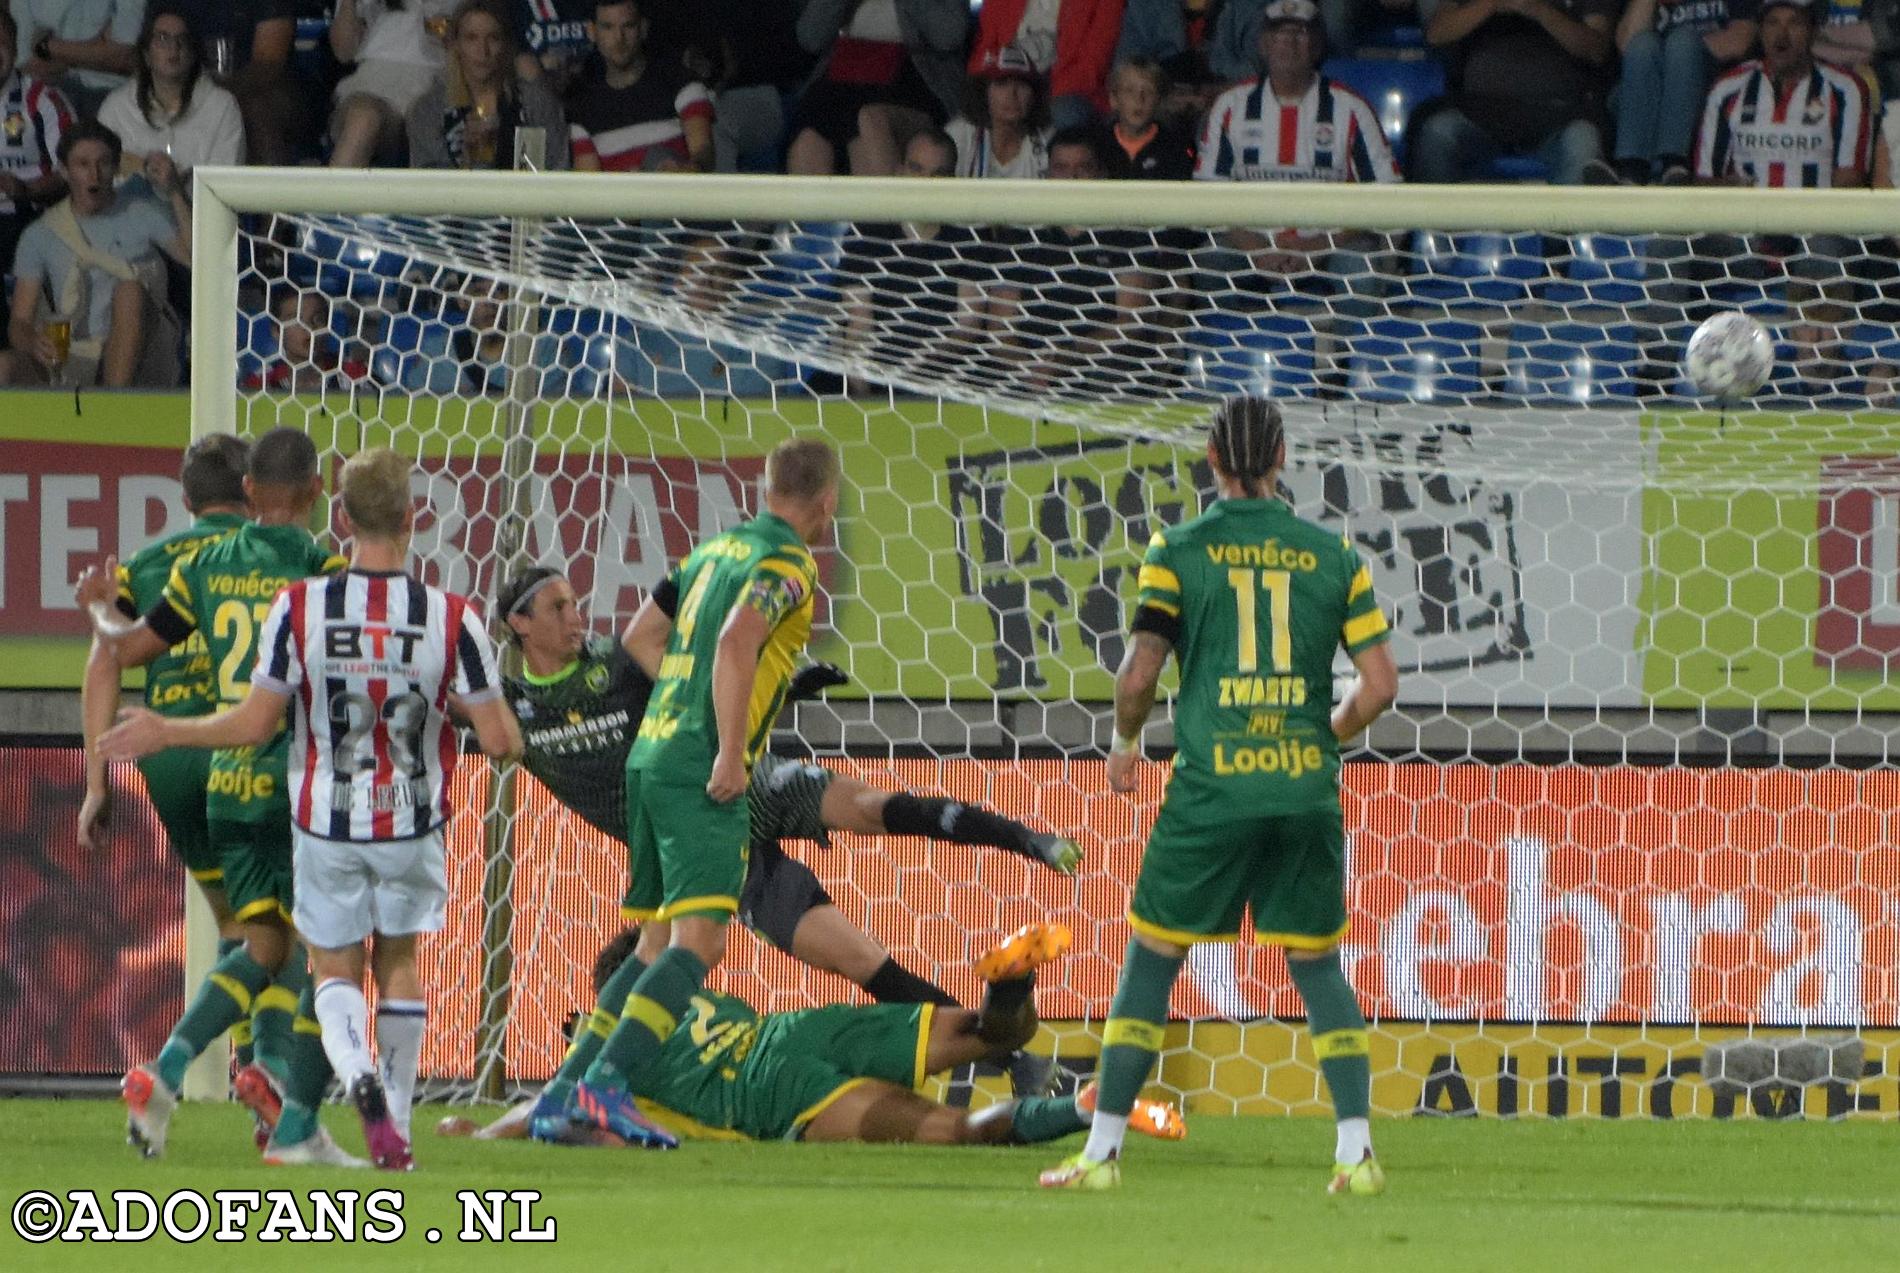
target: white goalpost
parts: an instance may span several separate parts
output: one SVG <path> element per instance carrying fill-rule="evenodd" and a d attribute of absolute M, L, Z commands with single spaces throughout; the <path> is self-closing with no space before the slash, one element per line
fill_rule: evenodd
<path fill-rule="evenodd" d="M 1346 967 L 1373 1020 L 1374 1107 L 1388 1115 L 1890 1117 L 1900 1110 L 1900 782 L 1893 781 L 1900 648 L 1900 278 L 1900 193 L 1877 192 L 1054 182 L 206 168 L 195 173 L 191 347 L 193 432 L 305 427 L 331 459 L 385 443 L 419 459 L 417 567 L 486 604 L 507 572 L 535 561 L 569 568 L 596 631 L 613 631 L 685 546 L 747 514 L 763 455 L 783 436 L 818 430 L 840 448 L 851 493 L 821 567 L 826 596 L 812 655 L 843 665 L 853 685 L 786 713 L 777 743 L 870 779 L 979 801 L 1081 840 L 1088 859 L 1074 882 L 961 847 L 845 838 L 828 854 L 797 845 L 850 918 L 952 994 L 975 994 L 967 963 L 995 934 L 1045 914 L 1071 924 L 1077 951 L 1041 982 L 1042 1048 L 1086 1073 L 1128 934 L 1121 912 L 1165 773 L 1154 764 L 1134 801 L 1110 794 L 1101 778 L 1111 681 L 1147 535 L 1199 511 L 1207 408 L 1231 392 L 1269 393 L 1286 406 L 1294 509 L 1352 539 L 1372 566 L 1404 676 L 1400 702 L 1345 766 L 1353 887 Z M 598 946 L 617 927 L 622 857 L 532 783 L 465 759 L 450 836 L 455 911 L 424 961 L 441 1038 L 424 1072 L 475 1098 L 546 1077 Z M 1244 945 L 1195 948 L 1156 1082 L 1196 1111 L 1315 1114 L 1325 1099 L 1278 954 Z M 1725 411 L 1688 398 L 1675 363 L 1696 321 L 1727 307 L 1755 313 L 1781 346 L 1777 376 L 1755 401 Z M 746 939 L 717 977 L 766 1010 L 834 1000 L 854 989 Z"/>

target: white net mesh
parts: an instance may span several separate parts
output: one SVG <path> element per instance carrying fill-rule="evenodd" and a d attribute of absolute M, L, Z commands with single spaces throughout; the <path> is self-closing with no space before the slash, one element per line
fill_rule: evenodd
<path fill-rule="evenodd" d="M 1128 933 L 1121 915 L 1163 779 L 1156 766 L 1135 802 L 1107 794 L 1098 759 L 1139 556 L 1154 528 L 1191 516 L 1211 488 L 1202 437 L 1207 405 L 1231 392 L 1268 392 L 1288 406 L 1294 508 L 1355 540 L 1394 622 L 1402 698 L 1345 775 L 1354 882 L 1346 964 L 1374 1022 L 1375 1107 L 1385 1111 L 1646 1115 L 1891 1113 L 1900 1010 L 1900 879 L 1889 672 L 1900 649 L 1900 448 L 1889 416 L 1900 293 L 1887 240 L 1826 237 L 1061 228 L 281 215 L 251 219 L 240 237 L 240 422 L 303 424 L 337 454 L 384 441 L 422 457 L 429 514 L 415 547 L 426 576 L 486 600 L 508 566 L 536 560 L 568 569 L 598 631 L 614 630 L 689 544 L 750 511 L 764 453 L 783 436 L 817 428 L 841 447 L 849 486 L 813 654 L 843 664 L 855 684 L 786 716 L 778 742 L 882 783 L 979 800 L 1083 842 L 1089 862 L 1072 883 L 1000 854 L 895 840 L 800 851 L 848 914 L 916 970 L 973 997 L 967 964 L 996 934 L 1048 914 L 1077 931 L 1077 954 L 1045 978 L 1038 1002 L 1066 1066 L 1088 1070 Z M 544 1078 L 559 1057 L 561 1019 L 586 1005 L 592 955 L 616 929 L 622 857 L 525 778 L 493 802 L 477 761 L 451 832 L 455 916 L 429 955 L 438 1029 L 427 1070 L 475 1087 Z M 1160 1083 L 1201 1109 L 1318 1113 L 1325 1099 L 1278 953 L 1203 945 L 1178 991 Z M 1705 410 L 1685 395 L 1679 352 L 1697 320 L 1725 307 L 1753 312 L 1777 338 L 1776 375 L 1746 411 Z M 717 977 L 766 1009 L 833 1001 L 851 987 L 742 939 Z"/>

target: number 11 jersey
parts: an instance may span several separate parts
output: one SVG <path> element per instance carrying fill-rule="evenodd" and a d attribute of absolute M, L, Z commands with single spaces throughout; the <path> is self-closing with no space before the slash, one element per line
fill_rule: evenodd
<path fill-rule="evenodd" d="M 1374 598 L 1370 572 L 1353 548 L 1337 535 L 1298 518 L 1277 499 L 1222 499 L 1197 518 L 1154 535 L 1139 573 L 1136 630 L 1150 630 L 1173 641 L 1181 672 L 1175 708 L 1176 755 L 1167 794 L 1170 803 L 1188 801 L 1211 821 L 1228 809 L 1237 817 L 1338 807 L 1338 744 L 1330 726 L 1333 659 L 1342 645 L 1352 655 L 1389 638 L 1388 625 Z"/>
<path fill-rule="evenodd" d="M 472 706 L 500 696 L 500 684 L 492 646 L 473 607 L 463 597 L 429 586 L 403 573 L 355 570 L 294 584 L 277 597 L 264 624 L 253 684 L 293 698 L 289 775 L 293 820 L 305 833 L 330 840 L 365 842 L 413 839 L 428 834 L 448 820 L 448 787 L 459 749 L 446 715 L 451 693 Z"/>

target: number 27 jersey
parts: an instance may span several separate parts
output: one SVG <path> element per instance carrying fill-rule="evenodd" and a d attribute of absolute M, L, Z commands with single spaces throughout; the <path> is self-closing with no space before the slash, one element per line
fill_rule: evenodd
<path fill-rule="evenodd" d="M 1371 574 L 1354 549 L 1337 535 L 1298 518 L 1279 499 L 1219 500 L 1202 516 L 1154 535 L 1140 571 L 1136 626 L 1170 637 L 1180 663 L 1180 685 L 1175 708 L 1176 757 L 1167 795 L 1170 802 L 1188 801 L 1210 819 L 1335 808 L 1338 800 L 1338 743 L 1331 729 L 1333 659 L 1342 646 L 1352 655 L 1389 638 L 1389 627 L 1373 596 Z"/>
<path fill-rule="evenodd" d="M 316 837 L 359 842 L 416 838 L 447 821 L 448 782 L 459 752 L 446 712 L 451 692 L 472 706 L 497 697 L 500 691 L 494 651 L 468 601 L 402 574 L 352 570 L 337 576 L 294 584 L 277 597 L 264 624 L 253 685 L 293 697 L 294 731 L 288 760 L 292 815 L 299 828 Z"/>

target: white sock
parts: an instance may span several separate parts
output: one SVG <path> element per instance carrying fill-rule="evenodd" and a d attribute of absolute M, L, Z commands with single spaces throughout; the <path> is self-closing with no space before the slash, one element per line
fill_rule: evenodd
<path fill-rule="evenodd" d="M 388 1106 L 393 1121 L 405 1139 L 409 1139 L 411 1114 L 418 1072 L 420 1050 L 426 1030 L 427 1008 L 422 1000 L 384 1000 L 379 1003 L 376 1024 L 377 1053 Z"/>
<path fill-rule="evenodd" d="M 1127 1115 L 1113 1115 L 1098 1110 L 1092 1117 L 1089 1137 L 1083 1153 L 1085 1158 L 1095 1162 L 1104 1161 L 1119 1154 L 1129 1120 Z"/>
<path fill-rule="evenodd" d="M 375 1073 L 368 1046 L 367 1005 L 361 987 L 343 979 L 332 978 L 319 983 L 314 994 L 316 1016 L 321 1026 L 324 1049 L 334 1071 L 346 1088 L 360 1076 Z"/>
<path fill-rule="evenodd" d="M 1337 1123 L 1337 1133 L 1335 1162 L 1340 1164 L 1357 1165 L 1372 1149 L 1368 1118 L 1360 1117 L 1341 1120 Z"/>

